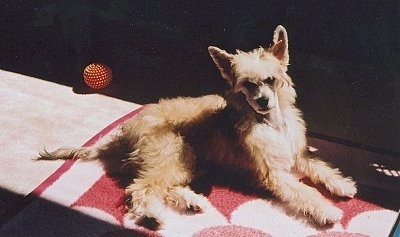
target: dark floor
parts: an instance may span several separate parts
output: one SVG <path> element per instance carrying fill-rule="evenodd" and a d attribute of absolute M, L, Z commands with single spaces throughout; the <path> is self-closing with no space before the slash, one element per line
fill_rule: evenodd
<path fill-rule="evenodd" d="M 8 70 L 71 86 L 76 93 L 100 93 L 141 104 L 157 101 L 159 97 L 192 96 L 221 92 L 225 86 L 207 52 L 207 46 L 214 45 L 232 51 L 237 48 L 247 50 L 263 45 L 270 45 L 273 30 L 277 24 L 282 24 L 288 29 L 291 60 L 289 72 L 295 82 L 298 93 L 298 105 L 303 111 L 311 133 L 394 156 L 400 157 L 400 125 L 400 62 L 400 1 L 383 1 L 378 4 L 373 1 L 362 2 L 337 1 L 333 2 L 307 1 L 254 1 L 238 3 L 226 1 L 79 1 L 62 0 L 58 1 L 3 1 L 0 5 L 0 51 L 0 69 Z M 92 62 L 103 62 L 112 67 L 114 74 L 114 82 L 104 90 L 92 91 L 83 83 L 82 72 L 85 66 Z M 31 93 L 41 93 L 33 88 Z"/>

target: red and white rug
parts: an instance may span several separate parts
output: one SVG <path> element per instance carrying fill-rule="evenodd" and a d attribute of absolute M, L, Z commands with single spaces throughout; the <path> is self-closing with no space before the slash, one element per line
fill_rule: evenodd
<path fill-rule="evenodd" d="M 277 199 L 270 197 L 266 199 L 221 186 L 212 186 L 207 195 L 210 205 L 203 213 L 191 215 L 180 215 L 173 211 L 166 213 L 167 220 L 160 230 L 150 230 L 137 224 L 125 216 L 124 201 L 124 189 L 118 185 L 117 181 L 107 175 L 99 162 L 66 161 L 59 169 L 29 195 L 29 201 L 25 202 L 0 229 L 0 235 L 9 236 L 194 236 L 198 237 L 209 236 L 337 236 L 387 236 L 396 220 L 397 212 L 357 198 L 351 199 L 342 199 L 334 198 L 321 187 L 321 192 L 337 206 L 344 211 L 344 217 L 341 222 L 329 227 L 319 227 L 302 217 L 296 217 L 286 214 L 285 209 Z M 136 115 L 140 108 L 115 121 L 87 142 L 84 146 L 91 146 L 102 137 L 112 132 L 122 122 Z"/>

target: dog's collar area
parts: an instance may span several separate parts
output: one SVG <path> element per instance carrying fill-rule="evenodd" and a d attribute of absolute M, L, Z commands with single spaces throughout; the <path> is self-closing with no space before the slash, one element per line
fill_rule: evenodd
<path fill-rule="evenodd" d="M 227 118 L 234 123 L 242 118 L 243 118 L 244 114 L 249 114 L 250 112 L 255 119 L 257 123 L 261 124 L 265 124 L 272 128 L 276 128 L 273 124 L 266 116 L 268 116 L 268 114 L 261 114 L 259 113 L 251 107 L 248 107 L 252 109 L 247 111 L 241 110 L 239 108 L 239 110 L 234 107 L 229 106 L 224 110 L 228 112 L 228 116 Z"/>
<path fill-rule="evenodd" d="M 270 117 L 272 115 L 269 113 L 264 115 L 256 112 L 257 111 L 254 111 L 255 115 L 255 118 L 257 122 L 261 124 L 265 124 L 274 129 L 280 130 L 284 127 L 284 123 L 274 123 Z"/>
<path fill-rule="evenodd" d="M 271 127 L 271 128 L 275 128 L 272 124 L 268 119 L 264 118 L 263 120 L 263 124 L 264 123 Z"/>
<path fill-rule="evenodd" d="M 265 115 L 258 113 L 255 110 L 255 116 L 256 120 L 258 123 L 262 123 L 266 124 L 271 127 L 273 128 L 274 127 L 270 121 L 265 117 Z"/>

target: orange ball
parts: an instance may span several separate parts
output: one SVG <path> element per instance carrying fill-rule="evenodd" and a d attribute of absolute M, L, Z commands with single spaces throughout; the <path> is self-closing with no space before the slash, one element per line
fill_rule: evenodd
<path fill-rule="evenodd" d="M 93 63 L 91 64 L 90 64 L 84 69 L 83 76 L 85 83 L 90 87 L 94 89 L 101 89 L 106 87 L 111 83 L 112 79 L 112 72 L 111 68 L 104 64 L 98 63 Z"/>

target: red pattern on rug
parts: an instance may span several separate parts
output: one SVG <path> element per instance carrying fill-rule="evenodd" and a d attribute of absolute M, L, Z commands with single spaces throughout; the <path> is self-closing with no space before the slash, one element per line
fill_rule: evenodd
<path fill-rule="evenodd" d="M 236 207 L 238 207 L 244 203 L 255 199 L 255 197 L 253 196 L 233 191 L 227 188 L 213 186 L 211 192 L 207 197 L 212 204 L 229 220 L 231 217 L 232 212 L 238 208 Z"/>
<path fill-rule="evenodd" d="M 125 212 L 124 203 L 124 189 L 118 186 L 117 182 L 107 175 L 103 175 L 94 185 L 75 202 L 72 206 L 82 206 L 96 208 L 104 211 L 113 216 L 123 225 Z M 247 202 L 258 199 L 258 197 L 244 194 L 225 187 L 220 187 L 214 186 L 207 197 L 214 207 L 229 220 L 232 214 L 238 207 Z M 366 202 L 357 198 L 352 199 L 330 200 L 338 207 L 344 211 L 344 216 L 341 222 L 345 229 L 353 218 L 359 214 L 367 211 L 384 210 L 384 208 L 371 203 Z M 245 236 L 271 236 L 268 234 L 256 229 L 232 224 L 227 226 L 215 226 L 202 230 L 193 236 Z M 366 236 L 358 233 L 338 232 L 329 232 L 323 231 L 317 236 Z M 332 196 L 326 194 L 324 189 L 320 189 L 327 197 Z M 264 218 L 273 218 L 275 217 L 267 216 Z"/>
<path fill-rule="evenodd" d="M 116 182 L 111 178 L 104 174 L 97 182 L 72 205 L 72 207 L 78 206 L 82 206 L 100 209 L 108 213 L 113 216 L 118 220 L 121 225 L 123 224 L 123 218 L 125 213 L 124 196 L 124 190 L 118 186 L 117 182 Z"/>

